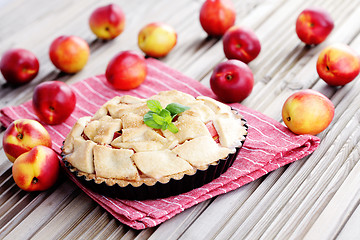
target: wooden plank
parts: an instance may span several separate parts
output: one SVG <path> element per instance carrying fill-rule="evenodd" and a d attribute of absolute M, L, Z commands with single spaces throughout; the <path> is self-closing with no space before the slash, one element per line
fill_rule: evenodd
<path fill-rule="evenodd" d="M 34 239 L 51 239 L 61 235 L 71 229 L 78 224 L 96 207 L 96 203 L 89 199 L 89 197 L 83 193 L 81 193 L 74 198 L 71 202 L 67 203 L 65 207 L 59 212 L 55 215 L 53 215 L 50 221 L 46 222 L 46 228 L 38 228 L 38 231 L 31 237 Z"/>
<path fill-rule="evenodd" d="M 262 179 L 248 184 L 238 189 L 228 193 L 220 196 L 215 199 L 212 204 L 205 209 L 205 210 L 183 234 L 182 234 L 180 239 L 209 239 L 213 238 L 224 228 L 228 225 L 229 220 L 239 209 L 244 203 L 254 192 L 262 181 Z"/>
<path fill-rule="evenodd" d="M 1 148 L 0 153 L 0 176 L 1 176 L 6 173 L 4 172 L 7 171 L 9 169 L 11 169 L 12 165 L 12 164 L 7 158 Z"/>
<path fill-rule="evenodd" d="M 89 218 L 90 215 L 93 221 L 91 222 L 87 225 L 92 227 L 90 229 L 89 227 L 82 233 L 81 238 L 86 239 L 92 239 L 100 233 L 106 226 L 110 221 L 112 217 L 111 215 L 106 212 L 99 206 L 98 206 L 85 218 Z M 71 229 L 71 232 L 73 232 L 73 229 Z"/>
<path fill-rule="evenodd" d="M 180 239 L 184 237 L 183 235 L 184 231 L 191 226 L 194 220 L 201 216 L 203 212 L 208 206 L 212 206 L 212 200 L 208 200 L 194 206 L 190 208 L 185 210 L 185 211 L 160 225 L 156 230 L 151 236 L 148 240 L 167 239 Z"/>
<path fill-rule="evenodd" d="M 93 238 L 94 240 L 97 239 L 110 239 L 110 235 L 111 237 L 113 233 L 119 229 L 124 229 L 124 228 L 121 223 L 114 218 L 111 218 L 110 222 L 95 236 Z M 73 238 L 69 238 L 69 236 L 67 236 L 67 239 L 75 239 Z M 75 232 L 77 231 L 72 231 Z"/>
<path fill-rule="evenodd" d="M 4 131 L 3 131 L 1 132 L 0 133 L 0 140 L 1 138 L 0 145 L 0 175 L 1 176 L 6 173 L 4 172 L 7 171 L 12 165 L 12 164 L 8 159 L 6 156 L 4 151 L 3 150 L 3 143 L 2 138 L 3 140 Z M 0 184 L 1 184 L 2 180 L 0 176 Z"/>
<path fill-rule="evenodd" d="M 341 240 L 345 240 L 354 239 L 357 237 L 355 236 L 360 236 L 360 228 L 358 227 L 360 223 L 360 204 L 358 203 L 356 208 L 352 215 L 349 219 L 346 224 L 336 238 L 336 239 Z"/>
<path fill-rule="evenodd" d="M 346 177 L 351 169 L 356 164 L 356 159 L 351 151 L 354 147 L 359 139 L 359 133 L 358 131 L 350 137 L 350 141 L 346 142 L 338 153 L 334 158 L 328 155 L 326 159 L 331 159 L 329 166 L 324 170 L 318 170 L 323 164 L 320 165 L 320 163 L 316 166 L 311 174 L 314 175 L 322 175 L 313 186 L 311 183 L 311 188 L 304 198 L 293 213 L 296 217 L 291 217 L 287 219 L 289 225 L 293 230 L 286 233 L 291 234 L 291 238 L 303 238 L 304 234 L 311 225 L 322 210 L 327 204 Z M 285 236 L 280 232 L 277 236 L 280 238 Z M 255 228 L 254 228 L 252 233 L 258 234 Z M 261 226 L 261 221 L 257 224 Z"/>
<path fill-rule="evenodd" d="M 353 162 L 357 162 L 357 163 L 345 180 L 341 186 L 337 191 L 326 207 L 307 233 L 304 239 L 331 239 L 335 237 L 338 233 L 353 211 L 353 209 L 357 207 L 360 200 L 360 164 L 358 161 L 360 154 L 360 149 L 358 145 L 356 145 L 356 148 L 350 158 Z"/>
<path fill-rule="evenodd" d="M 119 226 L 106 238 L 110 240 L 115 240 L 119 239 L 123 236 L 125 235 L 129 228 L 126 225 L 120 224 L 119 225 L 117 221 L 117 223 Z M 101 239 L 101 236 L 97 237 Z"/>
<path fill-rule="evenodd" d="M 7 169 L 4 173 L 0 175 L 0 191 L 2 198 L 5 193 L 5 191 L 11 187 L 13 184 L 14 186 L 14 181 L 10 179 L 12 179 L 12 173 L 11 169 Z M 0 203 L 2 203 L 4 201 L 1 199 Z"/>
<path fill-rule="evenodd" d="M 62 233 L 62 237 L 63 237 L 67 239 L 73 239 L 84 238 L 85 235 L 89 238 L 93 239 L 97 233 L 101 231 L 110 221 L 111 219 L 100 206 L 96 206 L 90 213 L 83 218 L 81 222 L 80 222 L 76 225 L 74 225 L 66 231 Z M 93 226 L 90 229 L 89 226 Z"/>
<path fill-rule="evenodd" d="M 16 238 L 20 238 L 25 239 L 32 235 L 51 219 L 56 212 L 65 207 L 69 200 L 74 198 L 70 196 L 76 188 L 73 184 L 69 184 L 69 182 L 65 182 L 56 189 L 54 193 L 53 193 L 48 196 L 46 192 L 41 193 L 39 197 L 42 201 L 36 201 L 34 205 L 22 206 L 25 212 L 21 211 L 18 217 L 12 219 L 11 226 L 7 225 L 6 228 L 1 229 L 2 234 L 6 234 L 6 238 L 11 239 Z"/>
<path fill-rule="evenodd" d="M 139 233 L 134 240 L 144 240 L 149 239 L 149 238 L 155 230 L 157 228 L 148 228 L 144 230 L 143 230 L 140 232 Z"/>
<path fill-rule="evenodd" d="M 257 215 L 253 213 L 259 210 L 264 204 L 267 205 L 271 204 L 271 200 L 270 202 L 269 199 L 279 194 L 279 190 L 271 187 L 276 183 L 283 172 L 285 168 L 281 168 L 276 171 L 272 172 L 264 177 L 258 180 L 259 181 L 263 180 L 259 186 L 254 192 L 241 206 L 236 212 L 226 223 L 222 229 L 217 234 L 215 239 L 221 239 L 228 238 L 229 236 L 233 236 L 241 232 L 241 229 L 246 231 L 241 233 L 244 235 L 251 229 L 252 221 L 256 222 L 256 218 L 249 218 L 249 216 Z M 233 239 L 243 239 L 237 236 Z M 271 195 L 269 192 L 271 188 Z"/>

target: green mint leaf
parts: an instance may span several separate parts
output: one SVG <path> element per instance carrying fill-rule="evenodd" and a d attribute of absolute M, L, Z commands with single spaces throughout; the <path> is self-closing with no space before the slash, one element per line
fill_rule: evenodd
<path fill-rule="evenodd" d="M 144 123 L 149 127 L 156 129 L 161 129 L 162 127 L 162 126 L 158 124 L 153 120 L 151 120 Z"/>
<path fill-rule="evenodd" d="M 161 116 L 157 114 L 154 114 L 152 115 L 153 119 L 157 124 L 162 125 L 166 122 L 164 118 Z"/>
<path fill-rule="evenodd" d="M 154 120 L 148 120 L 150 121 L 146 121 L 145 124 L 150 127 L 156 129 L 162 129 L 162 125 L 157 124 Z"/>
<path fill-rule="evenodd" d="M 161 129 L 162 127 L 162 126 L 158 124 L 153 120 L 148 120 L 150 121 L 146 121 L 145 124 L 149 127 L 156 129 Z"/>
<path fill-rule="evenodd" d="M 174 116 L 187 110 L 191 108 L 189 107 L 181 105 L 183 104 L 175 103 L 171 103 L 167 105 L 165 109 L 166 109 L 170 112 L 172 117 L 174 117 Z"/>
<path fill-rule="evenodd" d="M 170 112 L 166 109 L 163 109 L 160 113 L 159 115 L 163 117 L 165 121 L 165 122 L 170 123 L 172 121 L 172 117 Z"/>
<path fill-rule="evenodd" d="M 173 133 L 177 133 L 179 131 L 177 127 L 176 127 L 174 123 L 173 124 L 172 122 L 168 124 L 167 129 Z"/>
<path fill-rule="evenodd" d="M 153 120 L 153 114 L 156 114 L 154 112 L 150 111 L 146 113 L 143 118 L 144 122 L 151 120 Z"/>
<path fill-rule="evenodd" d="M 147 103 L 148 108 L 152 111 L 156 113 L 160 113 L 163 108 L 162 107 L 159 101 L 157 100 L 148 100 Z"/>
<path fill-rule="evenodd" d="M 164 130 L 166 130 L 167 129 L 169 124 L 167 122 L 163 122 L 165 123 L 163 124 L 161 129 Z"/>
<path fill-rule="evenodd" d="M 147 105 L 150 110 L 150 111 L 145 114 L 143 118 L 145 124 L 150 127 L 156 129 L 160 129 L 165 130 L 167 129 L 173 133 L 177 133 L 179 131 L 175 124 L 173 123 L 172 122 L 173 118 L 178 114 L 190 109 L 190 107 L 184 106 L 178 103 L 171 103 L 167 105 L 165 109 L 163 109 L 159 101 L 157 100 L 148 100 Z"/>
<path fill-rule="evenodd" d="M 154 121 L 153 116 L 157 114 L 151 111 L 149 111 L 149 112 L 145 114 L 143 119 L 145 124 L 150 127 L 156 129 L 161 129 L 162 127 L 163 126 L 159 124 Z"/>

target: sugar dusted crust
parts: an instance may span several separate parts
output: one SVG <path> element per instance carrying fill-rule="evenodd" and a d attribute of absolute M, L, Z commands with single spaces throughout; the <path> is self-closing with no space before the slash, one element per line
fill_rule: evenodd
<path fill-rule="evenodd" d="M 107 102 L 91 117 L 84 117 L 79 119 L 65 140 L 62 151 L 63 159 L 70 165 L 69 169 L 80 177 L 84 177 L 88 180 L 92 180 L 99 184 L 104 182 L 109 186 L 118 185 L 122 187 L 130 185 L 137 187 L 143 184 L 152 186 L 158 182 L 167 183 L 172 179 L 181 179 L 186 175 L 194 175 L 199 170 L 205 170 L 211 165 L 216 165 L 220 159 L 225 159 L 231 154 L 235 152 L 235 148 L 241 147 L 247 133 L 242 116 L 228 106 L 207 97 L 202 96 L 196 97 L 177 91 L 173 90 L 161 92 L 149 98 L 158 100 L 164 109 L 167 104 L 175 102 L 191 108 L 181 113 L 173 123 L 178 127 L 179 132 L 175 134 L 167 130 L 152 129 L 143 123 L 143 117 L 149 110 L 146 104 L 146 100 L 126 95 L 113 98 Z"/>

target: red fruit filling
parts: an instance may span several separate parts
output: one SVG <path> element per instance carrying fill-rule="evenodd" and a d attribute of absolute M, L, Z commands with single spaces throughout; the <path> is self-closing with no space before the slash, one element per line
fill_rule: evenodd
<path fill-rule="evenodd" d="M 212 121 L 208 121 L 210 122 L 206 123 L 206 126 L 211 135 L 215 142 L 219 143 L 219 136 L 214 126 Z"/>
<path fill-rule="evenodd" d="M 120 130 L 121 131 L 117 131 L 114 133 L 113 140 L 122 135 L 122 131 Z"/>

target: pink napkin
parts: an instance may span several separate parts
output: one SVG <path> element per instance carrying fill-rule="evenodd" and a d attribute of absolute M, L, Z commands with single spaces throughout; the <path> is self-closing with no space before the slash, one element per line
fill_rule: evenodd
<path fill-rule="evenodd" d="M 190 207 L 215 196 L 234 190 L 280 167 L 309 155 L 316 149 L 320 142 L 318 137 L 310 135 L 295 135 L 278 122 L 256 111 L 255 111 L 236 103 L 230 105 L 239 111 L 247 121 L 249 126 L 247 139 L 232 167 L 218 178 L 200 188 L 175 196 L 162 199 L 140 201 L 116 199 L 103 196 L 89 190 L 69 173 L 69 177 L 87 194 L 120 221 L 135 229 L 142 229 L 155 226 L 167 220 Z M 127 94 L 143 98 L 151 96 L 165 90 L 176 89 L 194 96 L 203 95 L 216 98 L 212 91 L 198 82 L 168 67 L 156 59 L 147 59 L 148 69 L 148 75 L 145 81 L 139 88 L 128 91 L 117 91 L 110 86 L 103 75 L 95 76 L 79 82 L 71 86 L 77 96 L 77 107 L 70 117 L 63 123 L 55 126 L 44 125 L 51 135 L 54 149 L 59 152 L 64 139 L 77 119 L 83 116 L 93 115 L 99 107 L 114 96 Z M 13 120 L 21 118 L 37 119 L 32 107 L 31 101 L 18 106 L 1 109 L 0 121 L 6 128 Z"/>

